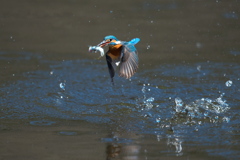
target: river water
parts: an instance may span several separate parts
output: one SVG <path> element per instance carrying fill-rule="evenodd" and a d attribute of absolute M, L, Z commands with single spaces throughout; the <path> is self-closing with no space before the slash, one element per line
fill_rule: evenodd
<path fill-rule="evenodd" d="M 240 97 L 240 44 L 239 1 L 188 1 L 184 2 L 174 1 L 136 1 L 122 2 L 74 1 L 11 1 L 4 1 L 0 7 L 0 70 L 0 159 L 109 159 L 137 160 L 156 159 L 240 159 L 240 127 L 239 123 Z M 97 44 L 102 41 L 103 37 L 112 34 L 122 40 L 127 41 L 138 36 L 141 40 L 136 46 L 139 53 L 139 71 L 129 80 L 115 76 L 115 86 L 112 86 L 104 57 L 99 59 L 99 53 L 88 53 L 88 46 Z"/>

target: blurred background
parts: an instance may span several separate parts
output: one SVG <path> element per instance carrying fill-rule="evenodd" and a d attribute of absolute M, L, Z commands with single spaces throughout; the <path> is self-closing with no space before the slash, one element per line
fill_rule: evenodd
<path fill-rule="evenodd" d="M 240 101 L 239 97 L 240 53 L 240 0 L 215 0 L 211 1 L 197 0 L 180 1 L 174 0 L 166 0 L 158 1 L 154 0 L 110 1 L 67 0 L 1 0 L 0 11 L 0 110 L 0 133 L 1 144 L 0 159 L 153 159 L 166 158 L 173 159 L 177 157 L 181 159 L 210 159 L 214 158 L 223 159 L 239 159 L 239 109 Z M 99 44 L 106 35 L 115 35 L 119 40 L 128 41 L 137 37 L 142 40 L 136 45 L 139 53 L 139 69 L 135 76 L 129 81 L 116 77 L 116 86 L 112 88 L 104 56 L 98 61 L 99 53 L 88 53 L 88 46 Z M 178 114 L 184 112 L 184 116 Z"/>
<path fill-rule="evenodd" d="M 112 34 L 122 40 L 129 40 L 134 37 L 140 37 L 142 41 L 139 47 L 141 51 L 141 56 L 159 60 L 163 61 L 177 59 L 180 61 L 199 60 L 205 61 L 210 60 L 215 60 L 222 61 L 223 59 L 232 60 L 236 59 L 230 52 L 239 51 L 238 45 L 239 37 L 239 17 L 238 13 L 239 9 L 239 1 L 208 1 L 197 0 L 182 2 L 172 0 L 168 1 L 129 1 L 125 2 L 115 1 L 110 1 L 105 3 L 97 1 L 80 1 L 74 0 L 66 1 L 62 0 L 56 1 L 30 1 L 24 0 L 20 2 L 12 0 L 8 1 L 3 0 L 1 7 L 1 51 L 35 52 L 49 55 L 59 53 L 57 55 L 76 54 L 82 58 L 89 57 L 85 50 L 89 45 L 98 44 L 104 36 Z"/>

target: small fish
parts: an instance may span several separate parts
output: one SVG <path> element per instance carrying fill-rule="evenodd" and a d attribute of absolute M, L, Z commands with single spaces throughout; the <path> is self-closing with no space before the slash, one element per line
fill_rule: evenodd
<path fill-rule="evenodd" d="M 93 53 L 97 53 L 97 51 L 99 51 L 102 58 L 104 55 L 104 49 L 102 47 L 96 46 L 89 46 L 89 52 Z"/>

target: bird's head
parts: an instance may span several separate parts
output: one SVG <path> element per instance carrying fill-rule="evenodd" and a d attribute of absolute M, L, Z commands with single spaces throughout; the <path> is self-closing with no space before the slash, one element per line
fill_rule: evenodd
<path fill-rule="evenodd" d="M 96 46 L 98 46 L 103 47 L 109 45 L 109 46 L 113 46 L 119 44 L 120 44 L 120 42 L 115 36 L 111 35 L 104 37 L 104 40 L 100 43 Z"/>

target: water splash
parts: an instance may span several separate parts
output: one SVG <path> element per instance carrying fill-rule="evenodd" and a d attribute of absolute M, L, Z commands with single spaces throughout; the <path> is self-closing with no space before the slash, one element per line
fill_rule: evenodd
<path fill-rule="evenodd" d="M 193 104 L 193 106 L 204 109 L 206 111 L 208 111 L 212 113 L 217 114 L 223 113 L 230 109 L 229 105 L 226 102 L 226 100 L 223 100 L 223 95 L 225 94 L 221 94 L 220 97 L 219 97 L 214 100 L 212 100 L 208 98 L 203 98 L 199 100 L 196 100 Z"/>
<path fill-rule="evenodd" d="M 157 116 L 156 118 L 156 122 L 159 123 L 161 122 L 161 117 Z"/>
<path fill-rule="evenodd" d="M 226 81 L 225 85 L 228 87 L 231 87 L 233 83 L 231 80 L 227 80 L 229 81 Z"/>
<path fill-rule="evenodd" d="M 167 143 L 167 145 L 171 145 L 175 146 L 175 151 L 177 154 L 177 156 L 181 156 L 183 154 L 182 151 L 182 140 L 181 140 L 178 138 L 173 138 L 169 137 Z"/>
<path fill-rule="evenodd" d="M 155 100 L 153 99 L 155 98 L 152 97 L 148 98 L 148 99 L 144 101 L 145 107 L 145 108 L 149 110 L 149 109 L 153 108 L 153 104 L 151 103 Z"/>
<path fill-rule="evenodd" d="M 222 113 L 223 113 L 227 112 L 230 108 L 226 101 L 227 100 L 223 100 L 224 93 L 217 98 L 212 100 L 213 99 L 207 98 L 203 98 L 195 100 L 195 101 L 188 104 L 184 105 L 183 101 L 179 98 L 175 98 L 175 102 L 176 104 L 175 109 L 176 113 L 183 113 L 186 117 L 186 121 L 182 123 L 187 124 L 202 124 L 202 120 L 207 121 L 205 120 L 210 120 L 208 121 L 213 123 L 220 122 L 227 122 L 227 124 L 230 120 L 230 118 L 222 115 Z M 175 115 L 176 117 L 174 118 L 180 118 Z"/>
<path fill-rule="evenodd" d="M 59 84 L 59 87 L 63 90 L 65 91 L 65 88 L 66 84 L 62 82 L 62 83 Z"/>
<path fill-rule="evenodd" d="M 142 91 L 143 95 L 143 108 L 141 109 L 149 110 L 153 108 L 153 104 L 152 104 L 154 101 L 155 100 L 154 97 L 151 97 L 147 98 L 146 93 L 151 91 L 151 89 L 146 87 L 150 85 L 150 83 L 147 84 L 147 86 L 146 86 L 146 84 L 144 84 L 143 85 Z"/>
<path fill-rule="evenodd" d="M 201 65 L 198 65 L 197 68 L 197 69 L 200 73 L 201 69 Z"/>
<path fill-rule="evenodd" d="M 152 118 L 153 117 L 151 113 L 150 112 L 146 112 L 143 116 L 143 117 L 148 118 Z"/>
<path fill-rule="evenodd" d="M 148 44 L 146 48 L 149 49 L 150 49 L 151 46 L 149 45 Z"/>
<path fill-rule="evenodd" d="M 175 98 L 176 107 L 175 108 L 176 112 L 178 113 L 182 111 L 183 111 L 184 105 L 183 107 L 183 102 L 181 98 L 177 97 L 178 98 Z"/>
<path fill-rule="evenodd" d="M 152 103 L 154 100 L 154 98 L 152 97 L 149 98 L 145 101 L 148 103 Z"/>

